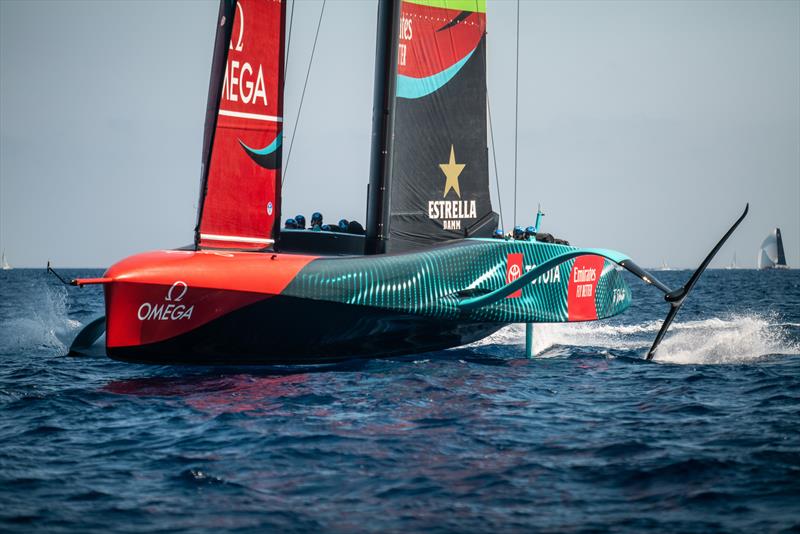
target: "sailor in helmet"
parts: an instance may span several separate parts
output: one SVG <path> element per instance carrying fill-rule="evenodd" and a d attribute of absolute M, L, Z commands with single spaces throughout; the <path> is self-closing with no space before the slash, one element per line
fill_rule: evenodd
<path fill-rule="evenodd" d="M 299 227 L 295 218 L 288 218 L 285 223 L 284 229 L 296 229 Z"/>
<path fill-rule="evenodd" d="M 316 226 L 320 228 L 320 230 L 323 225 L 323 217 L 321 213 L 319 212 L 314 212 L 312 215 L 311 222 L 310 220 L 310 225 L 312 229 Z"/>
<path fill-rule="evenodd" d="M 305 218 L 302 214 L 298 214 L 294 218 L 297 224 L 297 228 L 305 230 L 306 228 L 306 222 Z"/>
<path fill-rule="evenodd" d="M 513 232 L 513 238 L 516 240 L 522 240 L 526 239 L 525 236 L 525 232 L 522 227 L 523 226 L 515 226 Z"/>

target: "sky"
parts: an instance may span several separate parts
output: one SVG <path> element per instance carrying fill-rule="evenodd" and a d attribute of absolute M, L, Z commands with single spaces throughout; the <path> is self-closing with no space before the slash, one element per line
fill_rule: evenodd
<path fill-rule="evenodd" d="M 619 249 L 644 266 L 695 267 L 750 201 L 750 214 L 711 266 L 728 266 L 735 253 L 739 266 L 754 267 L 759 243 L 775 227 L 781 227 L 789 265 L 800 266 L 800 1 L 768 2 L 520 1 L 517 199 L 517 224 L 532 224 L 539 203 L 546 214 L 543 229 L 578 245 Z M 104 267 L 137 252 L 192 243 L 199 190 L 203 124 L 218 3 L 213 1 L 0 1 L 0 6 L 0 247 L 14 266 L 43 267 L 48 259 L 63 267 Z M 294 143 L 286 168 L 283 207 L 284 214 L 322 211 L 328 219 L 364 219 L 369 166 L 376 4 L 373 0 L 331 0 L 327 2 L 302 110 L 299 105 L 322 1 L 301 0 L 294 6 L 285 95 L 285 148 Z M 517 2 L 488 0 L 488 82 L 501 201 L 491 172 L 493 202 L 509 230 L 514 222 L 514 141 Z"/>

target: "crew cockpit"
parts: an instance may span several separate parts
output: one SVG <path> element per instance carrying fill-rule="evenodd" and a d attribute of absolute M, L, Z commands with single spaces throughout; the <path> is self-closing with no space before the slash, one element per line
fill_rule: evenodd
<path fill-rule="evenodd" d="M 365 231 L 363 225 L 357 221 L 343 218 L 334 224 L 326 223 L 321 212 L 313 212 L 308 228 L 307 229 L 305 215 L 299 214 L 286 220 L 284 224 L 284 229 L 289 230 L 304 230 L 317 232 L 319 231 L 323 232 L 342 233 L 356 235 L 364 235 Z"/>

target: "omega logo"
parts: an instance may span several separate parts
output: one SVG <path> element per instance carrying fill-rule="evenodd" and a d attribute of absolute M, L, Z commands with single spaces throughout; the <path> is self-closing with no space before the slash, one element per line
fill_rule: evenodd
<path fill-rule="evenodd" d="M 183 298 L 188 290 L 188 286 L 185 282 L 181 281 L 176 281 L 169 289 L 165 298 L 165 301 L 169 301 L 180 302 Z M 176 289 L 180 287 L 178 295 L 173 298 L 173 293 Z"/>
<path fill-rule="evenodd" d="M 182 301 L 188 290 L 188 284 L 183 281 L 175 281 L 168 290 L 164 299 L 165 302 L 172 302 L 169 304 L 154 304 L 147 302 L 142 303 L 138 309 L 137 313 L 137 317 L 140 321 L 157 320 L 172 320 L 191 319 L 194 306 L 192 305 L 188 307 L 182 304 L 172 304 Z"/>

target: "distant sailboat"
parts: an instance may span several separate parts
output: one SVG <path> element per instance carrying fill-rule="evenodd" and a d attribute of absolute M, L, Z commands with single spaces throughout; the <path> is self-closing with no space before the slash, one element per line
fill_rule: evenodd
<path fill-rule="evenodd" d="M 11 270 L 12 266 L 9 264 L 7 260 L 4 252 L 2 252 L 2 258 L 0 261 L 0 265 L 2 266 L 2 270 Z"/>
<path fill-rule="evenodd" d="M 657 270 L 662 271 L 670 271 L 673 269 L 667 264 L 666 260 L 662 260 L 662 263 L 659 269 Z"/>
<path fill-rule="evenodd" d="M 730 270 L 731 270 L 739 268 L 737 262 L 736 253 L 734 252 L 731 264 L 726 268 Z"/>
<path fill-rule="evenodd" d="M 757 264 L 759 269 L 771 269 L 775 268 L 784 269 L 788 268 L 786 262 L 780 228 L 775 228 L 764 240 L 761 245 L 758 254 Z"/>

